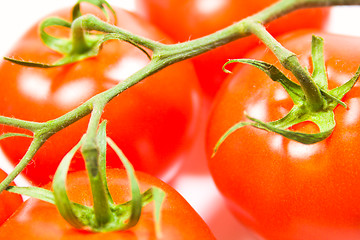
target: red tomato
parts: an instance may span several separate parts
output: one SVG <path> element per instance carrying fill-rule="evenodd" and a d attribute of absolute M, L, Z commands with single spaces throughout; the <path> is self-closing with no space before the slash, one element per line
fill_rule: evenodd
<path fill-rule="evenodd" d="M 23 201 L 21 195 L 12 193 L 5 191 L 3 191 L 0 195 L 0 225 L 2 225 L 15 211 L 22 203 Z M 5 179 L 7 175 L 4 171 L 0 169 L 0 182 Z"/>
<path fill-rule="evenodd" d="M 342 99 L 348 106 L 348 110 L 339 105 L 335 110 L 336 127 L 332 135 L 324 141 L 311 145 L 305 145 L 285 138 L 279 135 L 250 127 L 245 127 L 231 134 L 220 147 L 214 158 L 208 158 L 209 167 L 217 186 L 225 198 L 228 205 L 240 221 L 269 239 L 284 240 L 304 239 L 351 240 L 360 238 L 360 160 L 359 162 L 360 150 L 358 143 L 360 139 L 360 87 L 359 83 Z M 209 156 L 215 144 L 223 133 L 238 121 L 246 121 L 244 110 L 250 116 L 258 118 L 266 122 L 281 118 L 292 108 L 292 101 L 281 85 L 269 79 L 267 75 L 254 67 L 239 65 L 220 90 L 215 102 L 209 121 L 207 135 L 207 152 Z M 339 86 L 351 78 L 355 73 L 360 62 L 360 38 L 315 32 L 314 34 L 324 38 L 326 67 L 329 80 L 329 89 Z M 311 38 L 313 31 L 297 31 L 279 39 L 287 49 L 297 54 L 302 64 L 311 70 Z M 271 52 L 261 47 L 246 57 L 273 63 L 279 67 L 279 62 Z M 293 128 L 309 132 L 317 131 L 313 124 L 303 123 Z"/>
<path fill-rule="evenodd" d="M 276 2 L 276 0 L 262 0 L 258 1 L 236 0 L 137 0 L 142 15 L 153 23 L 175 40 L 180 41 L 185 41 L 205 36 L 230 25 L 263 9 Z M 205 92 L 212 98 L 218 90 L 226 75 L 222 70 L 222 66 L 229 58 L 240 58 L 251 48 L 255 47 L 259 42 L 256 37 L 247 37 L 202 55 L 198 57 L 194 58 L 194 63 L 199 79 L 201 85 Z M 268 30 L 275 36 L 293 30 L 304 28 L 322 28 L 326 22 L 328 11 L 327 9 L 314 8 L 314 9 L 299 10 L 273 22 L 269 25 Z"/>
<path fill-rule="evenodd" d="M 34 239 L 39 240 L 44 239 L 48 240 L 65 239 L 69 240 L 80 239 L 105 239 L 109 240 L 122 239 L 153 240 L 157 239 L 155 235 L 153 215 L 153 204 L 147 205 L 143 210 L 140 220 L 136 226 L 126 231 L 122 231 L 103 233 L 91 233 L 73 229 L 60 215 L 54 205 L 35 199 L 28 199 L 22 206 L 17 213 L 8 220 L 0 229 L 0 239 L 16 240 L 21 239 L 25 239 L 29 240 Z M 201 239 L 204 240 L 215 239 L 215 238 L 205 223 L 180 194 L 168 185 L 156 178 L 143 173 L 137 173 L 142 191 L 146 190 L 153 186 L 159 187 L 167 194 L 162 208 L 161 227 L 162 239 L 181 240 Z M 67 191 L 71 200 L 84 205 L 91 205 L 91 193 L 87 175 L 85 171 L 70 173 L 67 180 Z M 107 171 L 109 188 L 115 203 L 119 204 L 130 200 L 127 176 L 125 170 L 111 169 Z"/>
<path fill-rule="evenodd" d="M 137 170 L 144 171 L 163 178 L 185 155 L 191 143 L 193 133 L 196 129 L 200 106 L 201 97 L 197 79 L 192 64 L 188 62 L 183 62 L 172 66 L 152 76 L 121 94 L 106 107 L 103 117 L 108 120 L 108 129 L 109 135 L 122 149 Z M 39 69 L 19 66 L 3 60 L 0 66 L 0 73 L 2 77 L 0 84 L 0 115 L 9 116 L 32 121 L 47 121 L 65 114 L 96 94 L 104 91 L 114 86 L 149 62 L 148 57 L 135 47 L 127 43 L 113 40 L 105 43 L 98 56 L 76 63 L 49 69 Z M 71 149 L 85 132 L 90 118 L 86 118 L 61 131 L 50 139 L 35 156 L 33 163 L 28 166 L 24 172 L 27 178 L 35 184 L 47 183 L 53 174 L 59 162 L 65 153 Z M 59 54 L 47 48 L 40 40 L 37 25 L 32 27 L 8 55 L 13 58 L 46 63 L 51 63 L 60 58 Z M 170 41 L 167 37 L 150 24 L 133 14 L 120 9 L 116 9 L 119 26 L 136 34 L 156 40 L 166 42 Z M 20 160 L 32 139 L 11 138 L 1 142 L 4 151 L 14 164 Z M 110 151 L 108 155 L 108 164 L 113 167 L 122 166 L 114 152 Z M 83 169 L 83 161 L 80 156 L 73 165 L 72 170 Z M 51 15 L 69 18 L 70 8 Z M 8 127 L 0 127 L 1 132 L 16 131 Z M 64 34 L 62 30 L 53 30 L 55 35 Z M 102 12 L 96 11 L 97 15 L 102 16 Z"/>

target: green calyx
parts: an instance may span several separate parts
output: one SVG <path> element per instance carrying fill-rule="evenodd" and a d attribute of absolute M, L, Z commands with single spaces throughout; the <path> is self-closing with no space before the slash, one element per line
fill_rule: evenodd
<path fill-rule="evenodd" d="M 329 137 L 335 128 L 334 111 L 335 107 L 339 104 L 346 108 L 346 104 L 341 101 L 345 94 L 350 91 L 357 81 L 360 75 L 360 67 L 351 79 L 341 86 L 328 91 L 328 82 L 325 65 L 323 50 L 323 39 L 319 37 L 313 36 L 312 41 L 312 48 L 313 72 L 311 76 L 316 86 L 311 87 L 317 87 L 321 95 L 321 103 L 319 103 L 320 108 L 315 108 L 308 102 L 304 93 L 303 87 L 295 83 L 289 79 L 275 66 L 265 62 L 249 59 L 238 59 L 229 61 L 223 66 L 224 71 L 230 73 L 225 68 L 226 65 L 235 62 L 248 64 L 256 67 L 263 71 L 273 80 L 281 84 L 290 96 L 294 104 L 294 106 L 286 116 L 278 120 L 266 123 L 258 119 L 245 115 L 251 122 L 238 122 L 228 130 L 225 133 L 219 140 L 214 148 L 213 157 L 220 146 L 230 134 L 245 126 L 251 126 L 271 132 L 279 134 L 289 139 L 297 141 L 304 144 L 313 144 L 321 141 Z M 319 133 L 307 133 L 297 132 L 289 130 L 290 127 L 305 121 L 309 121 L 315 123 L 319 128 Z"/>
<path fill-rule="evenodd" d="M 128 42 L 141 50 L 150 58 L 150 55 L 140 46 L 129 39 L 119 34 L 109 33 L 105 34 L 101 33 L 94 33 L 86 31 L 83 27 L 87 24 L 92 25 L 92 19 L 87 17 L 87 15 L 82 15 L 80 8 L 80 2 L 86 2 L 96 6 L 103 12 L 107 20 L 110 21 L 110 16 L 107 10 L 108 8 L 114 16 L 116 23 L 116 15 L 114 9 L 104 0 L 79 0 L 72 10 L 72 21 L 70 22 L 61 18 L 53 17 L 48 18 L 43 21 L 40 26 L 40 36 L 44 44 L 53 50 L 64 56 L 52 64 L 28 61 L 24 61 L 6 57 L 4 59 L 20 65 L 31 67 L 46 68 L 56 67 L 80 61 L 89 58 L 97 56 L 103 43 L 109 40 L 120 40 Z M 49 35 L 45 29 L 52 26 L 64 27 L 71 29 L 71 34 L 70 38 L 60 38 Z"/>
<path fill-rule="evenodd" d="M 134 169 L 122 152 L 110 138 L 106 137 L 106 122 L 104 121 L 99 126 L 97 138 L 99 152 L 97 161 L 98 161 L 100 171 L 96 175 L 88 174 L 90 181 L 90 185 L 94 182 L 92 178 L 100 178 L 102 186 L 91 186 L 94 205 L 94 207 L 89 207 L 70 201 L 66 189 L 66 180 L 71 160 L 84 142 L 84 136 L 79 142 L 62 160 L 55 174 L 53 182 L 53 192 L 45 189 L 34 187 L 21 187 L 9 186 L 6 190 L 12 192 L 25 195 L 39 199 L 56 205 L 57 208 L 64 219 L 75 228 L 96 232 L 104 232 L 125 230 L 129 229 L 137 224 L 141 216 L 142 208 L 151 202 L 154 202 L 154 215 L 155 231 L 158 236 L 162 235 L 160 225 L 162 203 L 165 197 L 165 193 L 161 188 L 153 187 L 141 193 L 137 178 L 136 178 Z M 106 176 L 106 145 L 110 145 L 118 155 L 123 164 L 128 175 L 132 200 L 118 205 L 114 203 L 107 185 Z M 103 209 L 95 209 L 96 202 L 100 202 Z M 98 194 L 105 190 L 104 198 Z"/>

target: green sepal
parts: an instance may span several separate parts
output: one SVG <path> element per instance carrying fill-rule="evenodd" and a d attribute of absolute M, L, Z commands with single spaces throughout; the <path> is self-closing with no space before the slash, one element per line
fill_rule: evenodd
<path fill-rule="evenodd" d="M 339 99 L 342 99 L 345 95 L 347 93 L 352 89 L 358 80 L 360 76 L 360 66 L 359 66 L 356 73 L 355 74 L 351 79 L 344 84 L 340 86 L 329 91 L 329 94 Z"/>
<path fill-rule="evenodd" d="M 255 127 L 279 134 L 289 139 L 305 144 L 313 144 L 323 140 L 330 136 L 334 128 L 331 128 L 327 130 L 316 133 L 310 134 L 306 133 L 298 132 L 282 129 L 272 125 L 273 124 L 263 122 L 259 120 L 248 116 L 248 118 L 256 123 L 257 124 L 251 124 Z"/>
<path fill-rule="evenodd" d="M 154 202 L 154 214 L 155 226 L 155 230 L 157 238 L 162 238 L 161 219 L 161 212 L 164 200 L 166 196 L 165 192 L 162 189 L 154 187 L 151 189 L 152 198 Z"/>
<path fill-rule="evenodd" d="M 228 129 L 219 139 L 216 143 L 213 149 L 213 152 L 211 157 L 214 157 L 217 152 L 219 148 L 228 137 L 237 130 L 245 126 L 254 125 L 250 122 L 238 122 Z"/>
<path fill-rule="evenodd" d="M 66 181 L 67 175 L 71 161 L 75 154 L 81 146 L 84 138 L 82 138 L 77 145 L 72 148 L 64 157 L 60 163 L 55 173 L 53 181 L 53 190 L 55 203 L 58 210 L 62 217 L 70 224 L 74 227 L 78 229 L 85 229 L 89 226 L 91 226 L 90 221 L 84 217 L 84 213 L 74 205 L 72 203 L 69 199 L 66 190 Z M 86 216 L 93 216 L 90 214 Z"/>
<path fill-rule="evenodd" d="M 54 196 L 52 191 L 43 188 L 35 187 L 23 187 L 13 186 L 9 186 L 5 189 L 10 192 L 19 194 L 24 195 L 30 197 L 36 198 L 43 201 L 53 204 L 55 204 L 55 201 Z"/>
<path fill-rule="evenodd" d="M 342 94 L 333 94 L 336 93 L 332 91 L 328 91 L 328 81 L 327 77 L 326 70 L 324 55 L 324 42 L 322 38 L 317 36 L 312 35 L 312 58 L 313 68 L 312 77 L 315 83 L 319 88 L 323 96 L 328 104 L 332 102 L 333 103 L 331 107 L 335 104 L 335 105 L 339 104 L 344 107 L 347 108 L 346 104 L 341 100 L 345 94 L 347 92 L 351 89 L 353 85 L 349 88 L 346 87 L 350 84 L 345 84 L 339 88 L 343 89 Z M 354 85 L 356 83 L 351 80 L 348 82 L 353 82 Z"/>
<path fill-rule="evenodd" d="M 155 231 L 156 235 L 160 240 L 161 236 L 161 212 L 163 204 L 163 202 L 166 196 L 166 193 L 161 189 L 157 187 L 152 187 L 143 193 L 142 194 L 142 207 L 144 207 L 149 204 L 149 203 L 154 202 L 154 208 L 153 212 L 155 225 Z M 122 223 L 126 221 L 130 216 L 130 209 L 132 205 L 132 200 L 129 201 L 125 203 L 113 206 L 112 209 L 114 212 L 118 217 L 116 222 L 118 223 Z M 118 228 L 118 224 L 114 226 L 114 230 L 122 230 Z M 127 229 L 122 229 L 125 230 Z"/>
<path fill-rule="evenodd" d="M 281 84 L 290 96 L 294 103 L 299 103 L 304 101 L 305 97 L 305 96 L 301 88 L 301 86 L 295 83 L 288 78 L 275 66 L 271 64 L 261 61 L 250 59 L 232 59 L 234 60 L 229 60 L 223 67 L 223 68 L 225 72 L 230 72 L 224 68 L 229 64 L 234 63 L 242 63 L 250 65 L 256 67 L 262 71 L 270 77 L 273 81 L 278 82 Z"/>
<path fill-rule="evenodd" d="M 11 137 L 20 137 L 33 138 L 33 136 L 27 134 L 15 133 L 7 133 L 0 135 L 0 140 L 1 140 Z"/>
<path fill-rule="evenodd" d="M 131 198 L 132 196 L 131 205 L 131 209 L 129 218 L 120 225 L 117 229 L 120 230 L 125 230 L 130 228 L 136 225 L 140 218 L 142 209 L 142 198 L 140 190 L 140 187 L 135 175 L 135 171 L 133 167 L 129 161 L 117 145 L 108 137 L 107 136 L 107 141 L 110 146 L 115 152 L 117 154 L 121 161 L 124 166 L 128 176 L 131 192 Z"/>
<path fill-rule="evenodd" d="M 26 61 L 16 59 L 7 57 L 4 57 L 4 60 L 6 60 L 15 64 L 16 64 L 27 67 L 42 68 L 50 68 L 55 67 L 58 65 L 47 64 L 38 62 Z"/>
<path fill-rule="evenodd" d="M 6 189 L 6 191 L 18 194 L 23 195 L 34 198 L 53 204 L 55 204 L 55 200 L 53 192 L 49 190 L 43 188 L 37 187 L 32 187 L 34 186 L 29 187 L 9 186 Z M 77 203 L 72 202 L 72 205 L 78 208 L 82 211 L 88 212 L 89 215 L 91 212 L 91 208 L 88 207 Z"/>
<path fill-rule="evenodd" d="M 49 17 L 42 21 L 39 28 L 41 40 L 43 41 L 43 43 L 53 50 L 59 53 L 64 54 L 68 54 L 70 53 L 72 49 L 71 40 L 66 38 L 60 38 L 49 35 L 45 30 L 47 27 L 56 26 L 68 28 L 70 29 L 71 27 L 71 22 L 69 22 L 63 19 L 55 17 Z"/>

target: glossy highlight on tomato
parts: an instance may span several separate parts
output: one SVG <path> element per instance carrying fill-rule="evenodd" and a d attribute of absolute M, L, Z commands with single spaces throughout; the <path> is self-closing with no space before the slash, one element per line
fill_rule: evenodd
<path fill-rule="evenodd" d="M 283 117 L 292 107 L 292 101 L 281 85 L 268 78 L 266 74 L 251 66 L 237 65 L 232 75 L 228 78 L 216 97 L 214 107 L 209 120 L 207 134 L 207 151 L 209 168 L 216 184 L 225 199 L 228 206 L 240 221 L 269 240 L 314 240 L 318 239 L 337 240 L 343 239 L 354 240 L 360 238 L 360 209 L 359 205 L 360 193 L 360 149 L 358 145 L 360 138 L 360 87 L 358 82 L 343 99 L 349 109 L 338 106 L 334 109 L 336 125 L 335 130 L 329 138 L 316 144 L 306 145 L 287 139 L 279 135 L 250 127 L 244 127 L 231 134 L 220 147 L 214 157 L 210 157 L 214 146 L 222 134 L 238 121 L 248 121 L 244 116 L 244 112 L 253 117 L 269 122 Z M 324 38 L 325 59 L 330 89 L 340 86 L 353 77 L 360 63 L 360 39 L 355 37 L 335 35 L 307 30 L 293 32 L 278 39 L 284 47 L 296 53 L 302 65 L 312 71 L 311 52 L 311 34 Z M 246 57 L 274 64 L 280 68 L 279 62 L 272 53 L 261 46 Z M 319 131 L 314 124 L 306 122 L 292 127 L 296 130 L 313 133 Z M 284 71 L 289 78 L 293 77 L 288 71 Z"/>
<path fill-rule="evenodd" d="M 183 42 L 205 36 L 230 25 L 238 21 L 264 9 L 278 1 L 274 0 L 247 1 L 249 0 L 141 0 L 137 0 L 138 10 L 144 17 L 153 23 L 175 40 Z M 223 64 L 229 59 L 243 57 L 245 53 L 255 46 L 259 45 L 259 41 L 256 37 L 252 36 L 251 37 L 243 38 L 197 57 L 193 59 L 194 65 L 199 78 L 200 83 L 206 94 L 212 99 L 227 75 L 222 70 Z M 298 10 L 270 23 L 267 28 L 274 37 L 287 32 L 303 28 L 313 28 L 320 29 L 325 27 L 329 13 L 329 9 L 323 8 L 306 9 Z"/>
<path fill-rule="evenodd" d="M 19 207 L 23 202 L 21 195 L 4 191 L 0 193 L 0 225 L 2 225 Z M 0 169 L 0 181 L 4 180 L 7 176 L 6 172 Z"/>
<path fill-rule="evenodd" d="M 185 157 L 192 142 L 191 136 L 196 129 L 201 101 L 201 91 L 191 62 L 182 62 L 167 68 L 125 91 L 107 105 L 102 118 L 109 120 L 108 128 L 109 136 L 119 145 L 136 169 L 155 175 L 164 179 L 168 178 L 173 168 Z M 0 73 L 2 77 L 0 84 L 0 115 L 26 120 L 43 122 L 62 116 L 96 94 L 109 89 L 147 64 L 149 60 L 143 52 L 128 43 L 112 40 L 104 44 L 98 56 L 64 66 L 47 69 L 32 68 L 17 65 L 3 60 L 0 65 Z M 82 136 L 86 130 L 89 118 L 87 117 L 61 131 L 49 139 L 35 156 L 32 162 L 22 172 L 34 184 L 45 184 L 51 179 L 60 160 Z M 43 63 L 52 63 L 60 58 L 59 54 L 46 47 L 40 40 L 38 30 L 39 25 L 35 24 L 19 41 L 7 56 L 12 58 Z M 136 34 L 166 43 L 171 43 L 170 39 L 154 27 L 134 14 L 117 8 L 117 25 Z M 25 138 L 12 138 L 1 141 L 1 145 L 7 157 L 15 164 L 22 158 L 31 141 Z M 108 166 L 117 167 L 122 165 L 114 152 L 110 150 L 107 157 Z M 46 30 L 57 37 L 69 34 L 66 29 L 51 27 Z M 104 17 L 100 11 L 84 4 L 82 8 L 82 13 L 93 13 L 99 17 Z M 68 8 L 50 15 L 68 19 L 72 9 Z M 82 159 L 78 155 L 71 167 L 73 171 L 84 168 Z M 0 126 L 0 132 L 20 131 L 9 127 Z"/>
<path fill-rule="evenodd" d="M 104 239 L 110 240 L 115 239 L 130 240 L 153 240 L 158 239 L 155 234 L 155 230 L 153 212 L 153 204 L 149 204 L 143 209 L 141 217 L 136 226 L 126 231 L 119 231 L 103 233 L 93 233 L 75 229 L 62 218 L 54 205 L 35 199 L 28 199 L 22 206 L 16 214 L 5 224 L 0 229 L 0 239 L 16 240 L 21 239 L 32 240 L 65 239 L 69 240 L 82 239 L 87 239 L 91 240 Z M 161 188 L 166 194 L 161 213 L 161 239 L 182 240 L 190 240 L 194 239 L 211 240 L 215 239 L 208 227 L 201 218 L 182 196 L 167 184 L 156 178 L 144 173 L 137 173 L 137 177 L 139 181 L 141 190 L 144 191 L 153 186 Z M 75 202 L 89 206 L 91 206 L 91 192 L 86 171 L 69 173 L 67 181 L 67 189 L 70 199 Z M 130 193 L 128 179 L 125 170 L 117 169 L 107 169 L 109 189 L 116 204 L 120 204 L 130 200 Z"/>

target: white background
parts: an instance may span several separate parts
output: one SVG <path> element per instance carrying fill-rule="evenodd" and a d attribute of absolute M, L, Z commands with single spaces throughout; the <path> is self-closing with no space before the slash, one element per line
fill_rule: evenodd
<path fill-rule="evenodd" d="M 188 201 L 209 225 L 218 240 L 233 240 L 238 239 L 248 240 L 259 239 L 249 232 L 237 222 L 224 206 L 221 196 L 217 191 L 210 177 L 207 172 L 205 159 L 199 159 L 198 165 L 201 165 L 201 171 L 206 174 L 197 175 L 189 173 L 185 170 L 190 166 L 186 162 L 184 168 L 176 178 L 171 183 Z M 18 39 L 32 24 L 43 16 L 65 6 L 70 6 L 74 4 L 76 0 L 13 0 L 9 1 L 1 0 L 0 11 L 0 25 L 1 29 L 0 48 L 0 56 L 4 56 Z M 360 36 L 360 7 L 337 7 L 332 10 L 331 18 L 329 22 L 328 31 L 345 34 Z M 109 0 L 108 2 L 115 6 L 121 6 L 129 10 L 134 10 L 136 7 L 133 0 Z M 7 171 L 11 171 L 12 167 L 8 164 L 6 158 L 0 153 L 0 166 Z M 19 178 L 15 181 L 21 185 L 26 185 L 24 179 Z"/>

